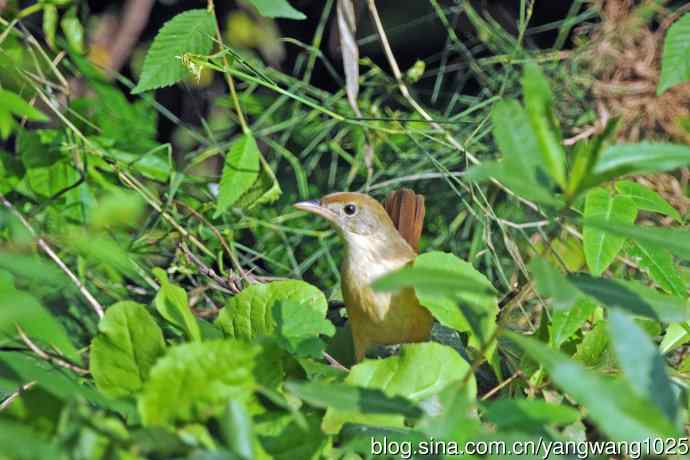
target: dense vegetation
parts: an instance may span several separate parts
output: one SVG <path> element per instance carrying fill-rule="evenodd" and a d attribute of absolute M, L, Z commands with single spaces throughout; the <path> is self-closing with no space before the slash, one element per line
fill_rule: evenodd
<path fill-rule="evenodd" d="M 384 439 L 401 443 L 391 457 L 443 458 L 443 454 L 420 450 L 430 439 L 463 443 L 481 441 L 634 441 L 649 455 L 687 454 L 690 312 L 688 305 L 690 234 L 686 228 L 690 155 L 690 12 L 666 1 L 573 3 L 566 18 L 532 28 L 535 1 L 522 0 L 509 28 L 472 2 L 431 2 L 415 25 L 433 22 L 447 34 L 443 51 L 401 70 L 391 36 L 412 24 L 390 25 L 373 0 L 326 0 L 310 43 L 282 37 L 275 21 L 302 21 L 306 16 L 285 0 L 250 0 L 226 17 L 219 17 L 213 1 L 170 17 L 150 43 L 137 43 L 128 64 L 136 80 L 127 79 L 103 40 L 96 40 L 88 9 L 73 0 L 41 0 L 35 3 L 0 1 L 0 325 L 0 459 L 369 459 Z M 343 190 L 364 191 L 379 199 L 400 186 L 426 195 L 427 215 L 421 251 L 413 266 L 387 275 L 373 285 L 382 291 L 411 286 L 436 320 L 432 342 L 380 349 L 356 365 L 338 283 L 342 245 L 332 228 L 290 207 L 293 202 Z M 157 90 L 175 85 L 198 100 L 196 120 L 185 120 L 154 98 Z M 329 33 L 337 39 L 342 67 L 323 52 Z M 382 44 L 382 64 L 360 56 L 360 47 Z M 314 84 L 315 72 L 326 72 L 339 85 L 333 90 Z M 279 65 L 286 46 L 298 50 L 291 69 Z M 550 29 L 554 42 L 537 48 L 532 36 Z"/>

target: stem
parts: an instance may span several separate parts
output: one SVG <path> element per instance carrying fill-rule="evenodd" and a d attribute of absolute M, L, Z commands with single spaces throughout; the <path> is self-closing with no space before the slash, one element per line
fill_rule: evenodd
<path fill-rule="evenodd" d="M 223 72 L 227 84 L 230 92 L 231 98 L 237 114 L 243 133 L 249 133 L 250 129 L 243 114 L 236 91 L 233 76 L 228 72 Z M 222 52 L 224 46 L 219 24 L 218 21 L 215 10 L 214 0 L 207 0 L 208 8 L 209 12 L 212 14 L 215 28 L 216 37 L 220 51 Z M 226 69 L 230 67 L 226 53 L 222 53 L 223 64 Z"/>

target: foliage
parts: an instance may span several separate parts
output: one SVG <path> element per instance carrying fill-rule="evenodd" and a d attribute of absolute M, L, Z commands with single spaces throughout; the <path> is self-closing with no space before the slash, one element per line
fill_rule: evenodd
<path fill-rule="evenodd" d="M 570 75 L 576 59 L 530 46 L 532 3 L 523 1 L 514 29 L 506 29 L 468 2 L 454 9 L 430 1 L 430 18 L 443 26 L 444 52 L 400 71 L 393 47 L 385 51 L 393 76 L 369 60 L 355 1 L 326 1 L 311 44 L 287 37 L 254 50 L 224 43 L 216 6 L 180 12 L 159 28 L 146 52 L 134 83 L 99 69 L 87 22 L 93 18 L 80 4 L 63 0 L 37 2 L 20 10 L 14 1 L 0 21 L 0 136 L 5 141 L 0 158 L 0 459 L 370 459 L 373 442 L 504 441 L 542 439 L 549 441 L 674 439 L 687 436 L 690 323 L 688 296 L 690 241 L 683 202 L 648 186 L 638 177 L 689 167 L 690 146 L 660 139 L 618 144 L 616 119 L 585 129 L 581 121 L 595 113 L 581 74 Z M 421 254 L 407 266 L 372 282 L 376 294 L 410 287 L 436 320 L 430 342 L 388 346 L 361 362 L 353 363 L 351 333 L 339 301 L 339 235 L 291 209 L 291 203 L 343 189 L 365 191 L 380 199 L 392 188 L 412 185 L 426 196 L 427 214 Z M 687 80 L 687 13 L 667 29 L 659 93 Z M 280 30 L 272 18 L 305 19 L 285 0 L 252 0 L 252 30 Z M 201 100 L 199 123 L 173 113 L 146 91 L 172 86 Z M 574 24 L 596 17 L 597 10 L 578 6 L 557 26 L 556 51 L 564 44 Z M 344 79 L 321 47 L 329 19 L 339 33 Z M 269 66 L 270 52 L 288 44 L 298 49 L 294 68 Z M 315 83 L 317 73 L 330 74 L 341 89 L 329 91 Z M 470 21 L 477 35 L 460 36 L 452 25 L 459 19 Z M 40 12 L 40 41 L 24 23 Z M 372 23 L 377 35 L 394 30 L 386 18 Z M 457 74 L 449 63 L 450 57 L 463 60 Z M 69 81 L 80 81 L 84 89 L 71 93 Z M 368 12 L 376 20 L 376 1 Z"/>

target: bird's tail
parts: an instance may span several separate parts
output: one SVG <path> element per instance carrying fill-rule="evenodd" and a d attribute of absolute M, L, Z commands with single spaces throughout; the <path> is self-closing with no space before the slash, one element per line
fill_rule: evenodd
<path fill-rule="evenodd" d="M 406 188 L 390 192 L 383 203 L 385 209 L 391 218 L 397 230 L 413 249 L 417 252 L 419 251 L 419 243 L 423 229 L 423 223 L 425 212 L 425 201 L 424 196 Z"/>

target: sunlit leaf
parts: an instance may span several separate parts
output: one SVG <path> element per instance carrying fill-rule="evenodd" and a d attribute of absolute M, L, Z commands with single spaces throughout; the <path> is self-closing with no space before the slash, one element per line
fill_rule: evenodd
<path fill-rule="evenodd" d="M 661 68 L 661 74 L 657 88 L 657 95 L 660 95 L 670 88 L 684 82 L 690 80 L 690 14 L 687 13 L 673 23 L 666 33 L 662 55 Z"/>
<path fill-rule="evenodd" d="M 247 133 L 242 135 L 232 143 L 226 156 L 221 179 L 215 216 L 219 216 L 229 208 L 235 204 L 252 186 L 256 181 L 259 176 L 260 168 L 260 153 L 253 136 Z"/>
<path fill-rule="evenodd" d="M 157 267 L 153 270 L 161 285 L 159 292 L 154 299 L 154 303 L 159 313 L 168 321 L 183 330 L 189 341 L 201 341 L 201 332 L 197 321 L 190 308 L 187 294 L 184 289 L 170 282 L 165 271 Z"/>
<path fill-rule="evenodd" d="M 301 20 L 307 18 L 304 14 L 292 7 L 287 0 L 249 0 L 250 3 L 256 7 L 258 11 L 262 16 L 274 18 L 278 17 Z"/>

